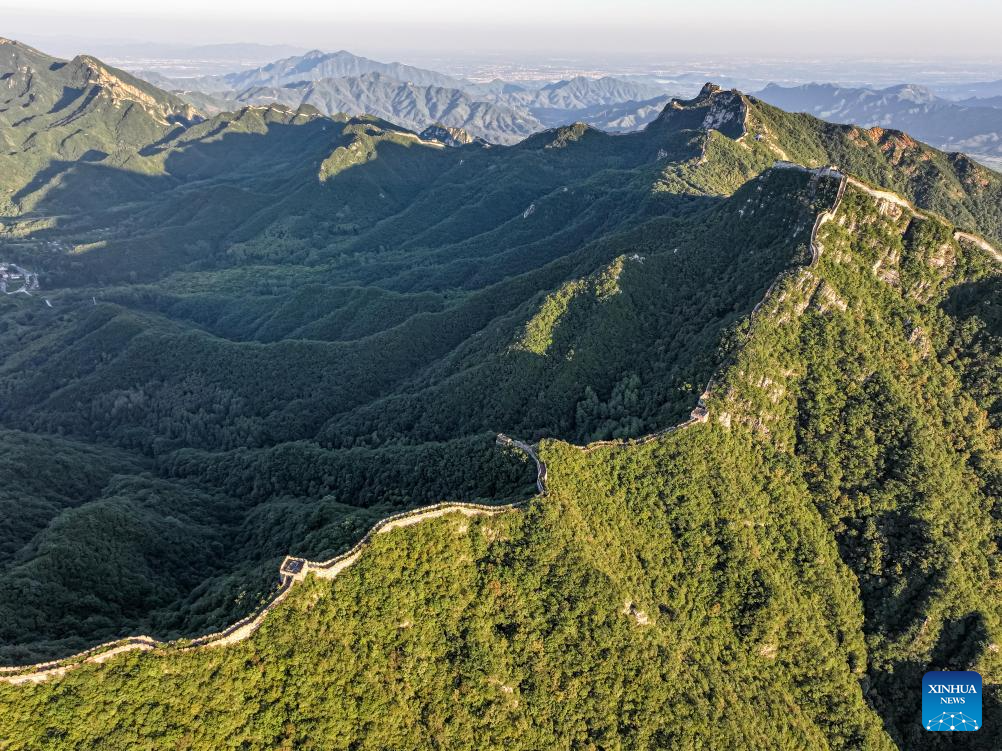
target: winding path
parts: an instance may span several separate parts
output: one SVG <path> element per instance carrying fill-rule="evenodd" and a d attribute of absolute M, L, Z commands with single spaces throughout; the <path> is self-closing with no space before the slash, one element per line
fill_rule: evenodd
<path fill-rule="evenodd" d="M 535 448 L 526 443 L 509 437 L 502 433 L 498 433 L 497 440 L 498 445 L 510 446 L 519 449 L 525 453 L 534 461 L 537 466 L 537 489 L 540 495 L 547 495 L 546 480 L 546 466 L 544 462 L 540 460 Z"/>

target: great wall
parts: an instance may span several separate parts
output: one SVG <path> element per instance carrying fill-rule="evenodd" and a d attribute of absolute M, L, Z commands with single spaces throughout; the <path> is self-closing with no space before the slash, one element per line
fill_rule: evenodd
<path fill-rule="evenodd" d="M 279 568 L 280 584 L 271 599 L 256 612 L 220 631 L 194 638 L 163 642 L 148 636 L 133 636 L 105 643 L 65 658 L 28 665 L 0 667 L 0 680 L 14 685 L 36 683 L 60 676 L 81 665 L 103 663 L 124 652 L 160 650 L 182 651 L 230 645 L 247 639 L 258 630 L 268 614 L 285 600 L 296 584 L 312 574 L 320 578 L 333 579 L 360 559 L 376 535 L 453 513 L 475 516 L 489 516 L 512 512 L 524 506 L 526 502 L 498 505 L 446 502 L 393 515 L 378 522 L 350 550 L 327 561 L 314 562 L 300 557 L 286 556 Z M 871 187 L 833 167 L 810 168 L 786 161 L 777 161 L 775 168 L 802 171 L 817 178 L 839 179 L 839 188 L 831 207 L 817 216 L 810 237 L 811 260 L 808 265 L 781 274 L 769 287 L 749 316 L 754 319 L 780 282 L 792 273 L 797 273 L 817 265 L 823 249 L 817 241 L 821 227 L 834 219 L 849 185 L 879 200 L 897 205 L 921 219 L 929 217 L 903 198 L 893 193 Z M 678 425 L 638 438 L 594 442 L 577 448 L 585 453 L 607 447 L 619 448 L 649 444 L 667 435 L 709 420 L 707 400 L 715 382 L 712 378 L 688 420 Z M 533 446 L 499 433 L 496 444 L 522 450 L 537 466 L 537 498 L 548 494 L 546 466 Z M 953 239 L 970 243 L 1002 263 L 1002 254 L 984 239 L 956 229 Z"/>
<path fill-rule="evenodd" d="M 300 557 L 286 556 L 279 567 L 280 585 L 266 604 L 254 613 L 220 631 L 193 638 L 164 642 L 145 635 L 129 637 L 104 643 L 65 658 L 22 666 L 0 667 L 0 680 L 11 684 L 36 683 L 60 676 L 80 665 L 101 663 L 121 653 L 139 650 L 169 649 L 177 651 L 230 645 L 246 639 L 256 632 L 268 614 L 286 598 L 296 583 L 304 580 L 309 573 L 321 578 L 332 579 L 356 562 L 369 546 L 376 535 L 453 513 L 471 516 L 494 515 L 509 512 L 521 507 L 523 503 L 490 505 L 456 502 L 445 502 L 404 512 L 381 519 L 348 551 L 325 561 L 314 562 Z M 496 444 L 523 451 L 537 467 L 536 486 L 539 496 L 546 495 L 546 466 L 538 457 L 535 449 L 527 443 L 498 434 Z"/>
<path fill-rule="evenodd" d="M 797 270 L 812 267 L 818 263 L 821 253 L 821 248 L 817 240 L 818 233 L 823 225 L 834 218 L 844 196 L 849 180 L 847 176 L 834 167 L 810 168 L 787 162 L 779 161 L 774 167 L 781 169 L 795 169 L 811 175 L 816 180 L 827 178 L 839 180 L 839 186 L 832 207 L 818 215 L 812 229 L 809 242 L 811 254 L 811 262 L 806 266 L 797 267 Z M 708 422 L 709 416 L 707 400 L 714 385 L 714 379 L 712 378 L 700 397 L 688 420 L 678 425 L 638 438 L 597 441 L 578 447 L 581 451 L 588 453 L 601 448 L 614 447 L 618 448 L 645 445 L 696 424 Z M 774 290 L 792 271 L 787 271 L 777 277 L 767 289 L 762 298 L 753 309 L 750 315 L 752 319 L 759 313 L 763 303 L 770 299 Z"/>

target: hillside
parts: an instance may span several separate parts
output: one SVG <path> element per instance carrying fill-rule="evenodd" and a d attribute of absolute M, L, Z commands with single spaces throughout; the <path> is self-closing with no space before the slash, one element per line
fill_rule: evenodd
<path fill-rule="evenodd" d="M 0 729 L 28 746 L 45 735 L 58 749 L 176 742 L 193 695 L 215 722 L 184 725 L 184 742 L 193 748 L 213 748 L 224 742 L 317 747 L 318 739 L 337 738 L 344 748 L 422 747 L 428 738 L 444 748 L 540 748 L 568 740 L 683 746 L 711 736 L 727 747 L 912 748 L 937 746 L 912 720 L 917 707 L 913 684 L 925 669 L 975 667 L 991 686 L 998 681 L 998 606 L 979 593 L 994 585 L 992 491 L 998 478 L 997 407 L 978 386 L 998 379 L 980 356 L 1002 344 L 982 310 L 998 293 L 998 268 L 974 246 L 953 241 L 950 226 L 914 215 L 851 186 L 818 235 L 819 261 L 783 276 L 746 327 L 706 398 L 709 420 L 640 445 L 597 446 L 587 451 L 556 441 L 542 442 L 548 492 L 522 513 L 460 522 L 449 517 L 380 536 L 361 561 L 331 583 L 311 579 L 270 616 L 252 640 L 224 649 L 132 655 L 101 666 L 78 668 L 57 682 L 0 688 L 7 702 Z M 998 720 L 994 694 L 986 703 L 986 724 Z M 981 733 L 968 747 L 991 748 L 992 737 Z M 855 358 L 844 358 L 846 340 L 856 341 Z M 168 723 L 136 721 L 152 712 Z"/>
<path fill-rule="evenodd" d="M 80 164 L 101 165 L 116 171 L 131 171 L 139 150 L 200 119 L 194 108 L 174 96 L 86 55 L 67 61 L 59 60 L 20 43 L 0 38 L 0 80 L 5 81 L 0 91 L 0 216 L 8 215 L 28 195 L 40 191 L 80 168 Z"/>
<path fill-rule="evenodd" d="M 787 88 L 771 85 L 756 95 L 766 101 L 788 111 L 802 111 L 832 122 L 853 123 L 864 126 L 878 126 L 906 131 L 916 138 L 948 151 L 963 151 L 989 166 L 1002 165 L 1002 112 L 987 101 L 973 100 L 956 102 L 936 97 L 930 90 L 911 85 L 897 86 L 881 90 L 865 89 L 846 89 L 831 85 L 812 84 L 799 87 Z"/>
<path fill-rule="evenodd" d="M 184 642 L 110 657 L 35 686 L 0 683 L 0 734 L 12 748 L 319 747 L 333 737 L 346 748 L 548 748 L 556 746 L 691 747 L 711 736 L 727 748 L 916 748 L 927 741 L 914 724 L 911 684 L 926 668 L 976 666 L 985 676 L 988 718 L 998 715 L 998 603 L 978 595 L 997 587 L 999 373 L 998 266 L 988 248 L 1002 244 L 1002 175 L 893 131 L 831 124 L 708 84 L 694 100 L 672 100 L 642 131 L 614 136 L 582 124 L 544 131 L 506 148 L 412 132 L 374 117 L 326 117 L 314 107 L 257 106 L 176 124 L 120 151 L 121 165 L 75 162 L 53 182 L 44 178 L 72 124 L 52 124 L 30 191 L 11 202 L 0 233 L 0 260 L 38 274 L 39 289 L 0 296 L 0 443 L 10 482 L 0 495 L 10 513 L 0 535 L 0 658 L 8 666 L 61 657 L 124 635 L 177 640 L 213 632 L 256 611 L 276 593 L 278 568 L 287 554 L 319 562 L 349 550 L 382 517 L 444 501 L 528 506 L 507 514 L 439 518 L 380 534 L 338 578 L 297 584 L 250 638 L 223 648 L 184 651 Z M 537 468 L 521 450 L 495 442 L 498 432 L 538 444 L 548 492 L 536 497 Z M 56 89 L 63 67 L 35 66 L 33 85 Z"/>
<path fill-rule="evenodd" d="M 481 140 L 479 140 L 461 128 L 445 126 L 439 122 L 423 130 L 419 135 L 421 139 L 441 142 L 448 146 L 458 147 L 474 143 L 479 143 L 482 145 L 489 145 Z"/>

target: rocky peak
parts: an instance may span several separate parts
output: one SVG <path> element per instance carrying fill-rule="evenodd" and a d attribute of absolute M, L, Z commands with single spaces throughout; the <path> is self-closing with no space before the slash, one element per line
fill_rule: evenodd
<path fill-rule="evenodd" d="M 478 140 L 462 128 L 445 126 L 438 122 L 422 131 L 419 135 L 422 140 L 432 140 L 437 141 L 451 147 L 457 147 L 473 143 Z"/>
<path fill-rule="evenodd" d="M 735 90 L 727 91 L 712 83 L 706 83 L 695 98 L 690 100 L 674 99 L 667 105 L 661 114 L 647 129 L 652 130 L 715 130 L 731 138 L 737 139 L 744 134 L 745 118 L 748 108 L 748 103 L 744 95 Z"/>
<path fill-rule="evenodd" d="M 710 97 L 722 91 L 721 87 L 711 82 L 706 82 L 696 98 L 696 101 L 712 98 Z"/>
<path fill-rule="evenodd" d="M 4 37 L 0 37 L 0 46 L 10 46 L 18 48 L 22 50 L 29 51 L 38 54 L 42 54 L 37 50 L 30 46 L 16 40 Z"/>
<path fill-rule="evenodd" d="M 912 84 L 906 84 L 890 89 L 899 99 L 919 104 L 927 104 L 935 101 L 937 98 L 931 90 L 923 86 Z"/>
<path fill-rule="evenodd" d="M 0 37 L 0 72 L 4 73 L 13 72 L 19 68 L 24 69 L 44 70 L 59 61 L 27 45 L 12 39 Z"/>
<path fill-rule="evenodd" d="M 535 147 L 541 146 L 545 149 L 551 149 L 566 148 L 571 144 L 582 140 L 586 135 L 596 130 L 585 123 L 578 122 L 568 125 L 562 126 L 544 131 L 528 138 L 521 143 Z"/>

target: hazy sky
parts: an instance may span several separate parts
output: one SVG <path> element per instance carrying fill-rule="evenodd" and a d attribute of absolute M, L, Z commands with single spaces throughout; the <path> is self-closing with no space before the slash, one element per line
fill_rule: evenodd
<path fill-rule="evenodd" d="M 108 40 L 206 43 L 247 41 L 286 44 L 374 53 L 394 50 L 463 54 L 490 52 L 529 52 L 538 54 L 619 55 L 754 54 L 784 56 L 848 55 L 932 59 L 949 57 L 1002 58 L 1002 0 L 616 0 L 495 0 L 486 3 L 433 0 L 383 0 L 343 3 L 332 0 L 171 0 L 167 5 L 125 0 L 0 0 L 0 36 L 67 36 Z"/>

